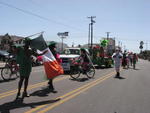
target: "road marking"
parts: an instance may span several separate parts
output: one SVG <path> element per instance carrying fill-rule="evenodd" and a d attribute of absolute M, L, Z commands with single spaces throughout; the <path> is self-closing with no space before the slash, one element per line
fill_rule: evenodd
<path fill-rule="evenodd" d="M 76 89 L 65 94 L 61 96 L 56 98 L 57 99 L 61 98 L 62 99 L 64 100 L 59 100 L 61 101 L 54 103 L 56 104 L 53 104 L 47 108 L 42 111 L 42 112 L 46 112 L 46 111 L 51 109 L 61 104 L 74 97 L 78 95 L 82 92 L 83 92 L 99 83 L 100 82 L 101 82 L 107 79 L 113 75 L 114 75 L 115 72 L 112 72 L 108 74 L 99 78 L 98 79 L 93 81 L 93 82 L 88 83 Z M 32 109 L 24 113 L 32 113 L 36 111 L 49 105 L 50 104 L 44 104 L 46 105 L 42 105 Z M 40 112 L 41 113 L 41 110 Z"/>
<path fill-rule="evenodd" d="M 6 92 L 0 94 L 0 99 L 6 97 L 17 93 L 18 89 L 14 89 L 16 90 L 13 90 Z M 29 90 L 33 89 L 34 88 L 38 88 L 38 87 L 47 85 L 47 82 L 42 82 L 40 83 L 34 84 L 29 86 L 28 89 Z M 54 79 L 54 82 L 60 81 L 65 79 L 69 78 L 69 76 L 65 76 L 63 77 Z M 23 88 L 22 87 L 21 92 L 23 92 Z"/>
<path fill-rule="evenodd" d="M 83 92 L 93 87 L 98 84 L 99 84 L 112 76 L 111 74 L 110 76 L 108 76 L 101 80 L 96 82 L 97 83 L 94 83 L 87 87 L 83 89 L 68 97 L 55 103 L 52 105 L 51 105 L 43 110 L 42 110 L 36 113 L 44 113 L 54 108 L 55 107 L 56 107 L 71 99 L 77 96 Z"/>

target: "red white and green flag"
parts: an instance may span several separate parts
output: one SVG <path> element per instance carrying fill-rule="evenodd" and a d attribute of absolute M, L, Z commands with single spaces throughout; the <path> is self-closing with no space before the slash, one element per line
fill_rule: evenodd
<path fill-rule="evenodd" d="M 49 51 L 43 55 L 42 54 L 42 58 L 45 70 L 46 75 L 48 79 L 54 78 L 55 77 L 64 73 L 62 66 L 57 62 L 57 61 L 48 47 L 44 39 L 42 33 L 39 37 L 32 39 L 30 44 L 31 48 L 35 48 L 36 49 L 40 51 L 38 52 L 44 52 L 45 50 Z"/>

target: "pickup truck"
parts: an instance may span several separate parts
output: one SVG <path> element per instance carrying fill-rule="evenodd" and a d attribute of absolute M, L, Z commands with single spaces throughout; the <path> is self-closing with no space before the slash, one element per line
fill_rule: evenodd
<path fill-rule="evenodd" d="M 80 53 L 80 48 L 66 48 L 63 53 L 64 54 L 60 54 L 60 58 L 62 59 L 62 63 L 61 64 L 65 72 L 66 71 L 70 71 L 70 70 L 74 65 L 73 66 L 72 61 L 78 59 L 78 56 L 79 58 L 81 51 Z"/>

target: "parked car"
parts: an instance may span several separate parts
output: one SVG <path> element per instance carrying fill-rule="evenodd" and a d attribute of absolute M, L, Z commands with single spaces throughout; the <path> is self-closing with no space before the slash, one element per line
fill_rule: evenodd
<path fill-rule="evenodd" d="M 9 58 L 9 53 L 7 51 L 1 50 L 0 51 L 0 61 L 4 61 Z"/>

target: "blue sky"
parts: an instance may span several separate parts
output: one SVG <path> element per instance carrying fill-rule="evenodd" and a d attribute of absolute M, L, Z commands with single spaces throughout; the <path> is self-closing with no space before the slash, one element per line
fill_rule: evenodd
<path fill-rule="evenodd" d="M 131 51 L 139 52 L 139 43 L 141 40 L 148 43 L 147 49 L 150 49 L 149 45 L 150 45 L 149 33 L 150 31 L 150 12 L 149 14 L 150 9 L 149 4 L 150 4 L 150 0 L 0 0 L 0 14 L 1 14 L 0 21 L 0 35 L 8 33 L 11 35 L 28 36 L 38 32 L 45 31 L 44 36 L 45 40 L 52 40 L 56 41 L 61 42 L 61 40 L 57 35 L 58 32 L 63 32 L 68 31 L 70 36 L 63 40 L 66 44 L 72 45 L 73 41 L 75 45 L 88 43 L 88 25 L 90 21 L 87 17 L 90 16 L 96 16 L 95 20 L 96 22 L 94 25 L 94 42 L 99 44 L 99 40 L 103 37 L 106 37 L 106 33 L 107 31 L 111 32 L 109 37 L 115 37 L 118 44 L 119 40 L 122 44 L 122 46 Z M 24 13 L 14 8 L 11 8 L 2 4 L 1 2 L 8 4 L 43 17 L 47 19 L 42 19 L 32 15 Z M 146 49 L 146 43 L 143 48 Z"/>

